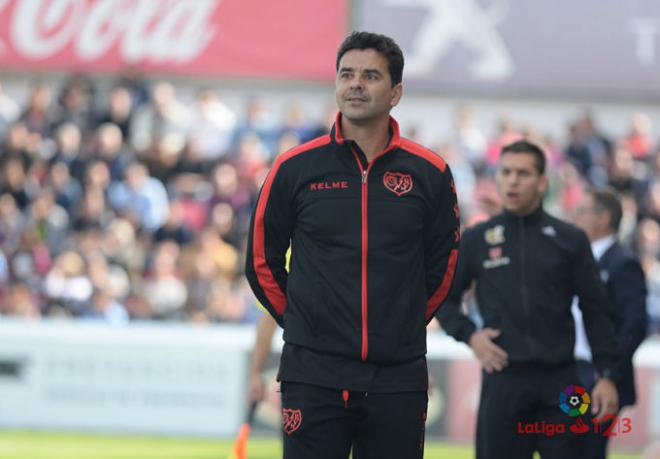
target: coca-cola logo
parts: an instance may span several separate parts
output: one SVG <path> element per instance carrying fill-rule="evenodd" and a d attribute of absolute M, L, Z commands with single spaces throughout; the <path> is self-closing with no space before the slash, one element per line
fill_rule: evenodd
<path fill-rule="evenodd" d="M 216 33 L 211 17 L 222 0 L 13 0 L 0 0 L 0 14 L 11 13 L 8 39 L 14 50 L 29 59 L 44 59 L 70 47 L 78 59 L 88 61 L 100 59 L 115 46 L 123 62 L 134 63 L 147 60 L 153 63 L 186 63 L 198 57 L 211 42 Z M 0 43 L 0 52 L 8 45 Z"/>

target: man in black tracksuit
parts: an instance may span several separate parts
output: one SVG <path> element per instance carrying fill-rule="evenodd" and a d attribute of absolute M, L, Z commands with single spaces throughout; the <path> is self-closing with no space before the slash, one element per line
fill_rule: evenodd
<path fill-rule="evenodd" d="M 612 374 L 617 362 L 614 330 L 608 315 L 609 303 L 585 233 L 576 227 L 548 215 L 541 206 L 541 197 L 547 186 L 544 155 L 538 146 L 524 140 L 503 148 L 496 178 L 505 211 L 489 220 L 465 231 L 461 241 L 461 255 L 454 284 L 447 300 L 437 315 L 444 330 L 453 337 L 470 345 L 484 368 L 477 427 L 477 459 L 502 458 L 531 459 L 534 450 L 540 451 L 543 459 L 581 457 L 584 453 L 584 436 L 572 432 L 567 427 L 577 421 L 560 410 L 560 393 L 570 385 L 579 384 L 573 353 L 575 331 L 571 310 L 572 296 L 578 295 L 600 380 L 591 393 L 592 413 L 599 416 L 616 411 L 618 402 Z M 477 303 L 485 326 L 480 330 L 460 311 L 462 295 L 474 283 Z M 529 424 L 539 425 L 564 423 L 566 432 L 552 436 L 524 431 Z M 589 413 L 585 413 L 585 424 L 592 426 Z"/>
<path fill-rule="evenodd" d="M 436 154 L 400 136 L 398 125 L 388 114 L 401 98 L 403 57 L 399 47 L 389 37 L 363 32 L 350 34 L 338 51 L 336 93 L 339 113 L 331 133 L 289 151 L 276 160 L 263 185 L 252 219 L 245 272 L 257 297 L 285 331 L 279 375 L 282 385 L 284 452 L 285 458 L 347 458 L 352 446 L 354 458 L 422 458 L 427 400 L 426 326 L 449 292 L 458 256 L 459 218 L 454 186 L 448 165 Z M 290 244 L 292 253 L 289 274 L 285 269 L 285 253 Z"/>

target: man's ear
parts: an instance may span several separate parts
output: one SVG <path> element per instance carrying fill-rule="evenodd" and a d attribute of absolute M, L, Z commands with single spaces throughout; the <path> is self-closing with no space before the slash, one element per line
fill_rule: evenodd
<path fill-rule="evenodd" d="M 540 191 L 542 195 L 546 193 L 549 187 L 549 181 L 546 175 L 544 174 L 542 175 L 541 175 L 539 187 Z"/>
<path fill-rule="evenodd" d="M 392 87 L 392 92 L 390 101 L 390 105 L 391 107 L 395 107 L 399 102 L 402 96 L 403 92 L 403 88 L 402 83 L 399 83 Z"/>

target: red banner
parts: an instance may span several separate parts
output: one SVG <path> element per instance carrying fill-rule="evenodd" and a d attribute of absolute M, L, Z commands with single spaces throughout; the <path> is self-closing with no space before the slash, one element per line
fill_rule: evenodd
<path fill-rule="evenodd" d="M 314 79 L 333 79 L 336 49 L 346 33 L 348 13 L 346 0 L 50 0 L 0 0 L 0 70 L 47 70 L 117 72 L 131 65 L 145 72 L 172 73 L 202 76 Z"/>

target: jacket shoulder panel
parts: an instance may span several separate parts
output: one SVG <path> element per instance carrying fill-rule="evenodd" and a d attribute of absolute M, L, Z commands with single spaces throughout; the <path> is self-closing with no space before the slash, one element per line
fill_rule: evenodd
<path fill-rule="evenodd" d="M 400 142 L 400 146 L 403 150 L 426 160 L 442 172 L 445 172 L 447 165 L 443 158 L 431 150 L 424 147 L 406 138 L 401 138 Z"/>
<path fill-rule="evenodd" d="M 281 167 L 287 161 L 303 153 L 314 151 L 316 149 L 327 145 L 331 142 L 331 138 L 329 134 L 327 134 L 311 140 L 303 144 L 297 146 L 287 151 L 276 158 L 273 165 L 273 169 Z"/>

